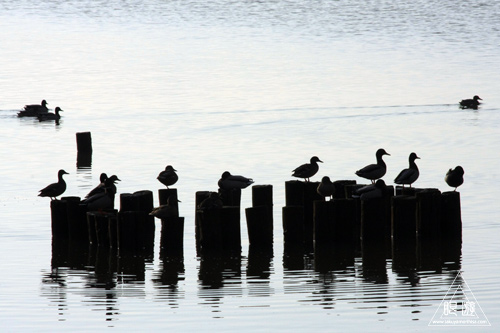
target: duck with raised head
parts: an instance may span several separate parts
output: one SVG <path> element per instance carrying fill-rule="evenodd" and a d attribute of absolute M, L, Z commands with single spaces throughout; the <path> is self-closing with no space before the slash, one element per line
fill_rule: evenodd
<path fill-rule="evenodd" d="M 108 177 L 106 173 L 101 173 L 100 176 L 100 183 L 85 196 L 85 198 L 88 198 L 98 193 L 104 192 L 105 185 L 105 181 L 109 178 Z"/>
<path fill-rule="evenodd" d="M 405 169 L 403 169 L 395 179 L 395 183 L 401 185 L 410 185 L 410 189 L 412 184 L 413 183 L 418 179 L 419 175 L 419 170 L 415 162 L 416 159 L 420 159 L 420 157 L 418 157 L 416 153 L 412 152 L 409 156 L 409 168 Z"/>
<path fill-rule="evenodd" d="M 371 185 L 364 186 L 356 190 L 355 195 L 352 196 L 354 197 L 358 197 L 362 200 L 368 200 L 377 198 L 381 198 L 384 194 L 386 187 L 384 180 L 380 179 L 379 179 L 373 184 L 369 184 Z"/>
<path fill-rule="evenodd" d="M 113 177 L 106 178 L 104 188 L 99 192 L 83 200 L 82 199 L 82 203 L 87 204 L 87 209 L 90 211 L 100 211 L 105 210 L 114 209 L 115 195 L 117 191 L 114 182 L 118 179 Z"/>
<path fill-rule="evenodd" d="M 218 182 L 218 184 L 219 188 L 224 190 L 243 189 L 254 183 L 253 179 L 249 178 L 239 175 L 231 175 L 229 171 L 225 171 L 221 176 L 221 177 Z"/>
<path fill-rule="evenodd" d="M 292 171 L 293 172 L 292 176 L 300 178 L 304 178 L 306 182 L 309 182 L 309 178 L 313 176 L 317 173 L 319 169 L 319 165 L 316 163 L 319 162 L 323 163 L 317 156 L 313 156 L 310 160 L 310 163 L 308 163 L 301 165 Z"/>
<path fill-rule="evenodd" d="M 55 113 L 51 113 L 49 112 L 45 113 L 41 113 L 37 116 L 40 122 L 41 121 L 45 121 L 56 120 L 56 121 L 60 119 L 61 117 L 59 113 L 60 112 L 65 111 L 60 108 L 61 107 L 56 107 L 55 109 Z"/>
<path fill-rule="evenodd" d="M 172 217 L 178 217 L 179 215 L 178 207 L 177 203 L 182 201 L 178 200 L 175 195 L 170 195 L 167 200 L 167 203 L 158 207 L 155 208 L 148 214 L 154 216 L 157 218 L 162 219 Z"/>
<path fill-rule="evenodd" d="M 58 171 L 58 182 L 54 183 L 51 184 L 45 187 L 44 189 L 40 190 L 38 196 L 43 197 L 49 197 L 52 199 L 50 200 L 55 200 L 57 196 L 61 195 L 65 192 L 66 188 L 66 183 L 63 178 L 63 175 L 68 173 L 62 169 Z"/>
<path fill-rule="evenodd" d="M 47 104 L 46 100 L 42 100 L 41 104 L 39 106 L 38 104 L 26 105 L 24 106 L 24 110 L 23 110 L 17 113 L 18 117 L 36 117 L 40 114 L 43 114 L 48 112 Z"/>
<path fill-rule="evenodd" d="M 464 180 L 463 175 L 464 177 L 464 169 L 460 166 L 458 166 L 454 168 L 456 169 L 451 169 L 447 172 L 445 178 L 445 182 L 451 187 L 455 187 L 454 192 L 461 185 L 463 184 Z"/>
<path fill-rule="evenodd" d="M 481 103 L 478 101 L 483 99 L 476 95 L 471 99 L 465 99 L 460 101 L 459 103 L 461 108 L 464 109 L 473 109 L 477 110 L 478 107 Z"/>
<path fill-rule="evenodd" d="M 385 154 L 389 156 L 391 155 L 381 148 L 376 151 L 376 156 L 377 164 L 370 164 L 355 172 L 359 177 L 365 178 L 371 180 L 372 184 L 374 184 L 376 180 L 382 178 L 386 173 L 387 168 L 385 163 L 382 158 Z"/>
<path fill-rule="evenodd" d="M 317 193 L 322 196 L 326 198 L 326 197 L 330 198 L 330 201 L 332 199 L 334 194 L 335 194 L 335 186 L 328 176 L 324 176 L 321 181 L 317 188 Z"/>
<path fill-rule="evenodd" d="M 164 171 L 160 172 L 157 178 L 158 180 L 168 188 L 170 186 L 175 184 L 178 180 L 178 176 L 176 173 L 177 169 L 176 171 L 171 165 L 167 165 Z"/>

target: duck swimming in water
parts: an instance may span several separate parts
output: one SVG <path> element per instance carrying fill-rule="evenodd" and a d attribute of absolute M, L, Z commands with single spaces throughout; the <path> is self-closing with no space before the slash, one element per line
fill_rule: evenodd
<path fill-rule="evenodd" d="M 157 178 L 158 180 L 168 188 L 168 186 L 174 185 L 178 180 L 178 176 L 176 173 L 177 169 L 176 171 L 171 165 L 167 165 L 164 171 L 160 172 Z"/>
<path fill-rule="evenodd" d="M 61 195 L 65 192 L 66 188 L 66 183 L 63 178 L 64 173 L 65 174 L 70 174 L 65 171 L 61 169 L 61 170 L 58 171 L 58 182 L 50 184 L 43 189 L 38 192 L 40 192 L 38 196 L 43 197 L 49 197 L 52 199 L 50 200 L 55 200 L 57 196 Z"/>
<path fill-rule="evenodd" d="M 459 102 L 460 106 L 460 108 L 465 109 L 472 109 L 477 110 L 479 105 L 482 104 L 478 101 L 483 99 L 476 95 L 471 99 L 465 99 Z"/>
<path fill-rule="evenodd" d="M 464 170 L 461 166 L 457 166 L 455 169 L 451 169 L 447 172 L 445 178 L 445 182 L 451 187 L 455 187 L 454 191 L 456 191 L 457 187 L 458 187 L 463 184 L 464 180 L 463 175 L 464 177 Z"/>
<path fill-rule="evenodd" d="M 415 163 L 415 159 L 421 159 L 415 154 L 417 153 L 412 152 L 409 156 L 409 168 L 405 169 L 402 170 L 398 176 L 394 180 L 396 184 L 404 185 L 408 185 L 409 184 L 411 189 L 411 184 L 415 182 L 418 179 L 419 175 L 419 171 L 417 166 Z"/>
<path fill-rule="evenodd" d="M 218 182 L 218 185 L 220 189 L 227 190 L 238 189 L 243 189 L 254 183 L 253 179 L 238 175 L 231 175 L 230 172 L 226 171 L 221 175 L 221 177 Z"/>
<path fill-rule="evenodd" d="M 313 156 L 310 160 L 310 163 L 303 164 L 292 171 L 293 172 L 292 176 L 300 178 L 304 178 L 306 182 L 309 182 L 309 178 L 313 176 L 317 173 L 319 169 L 319 165 L 316 163 L 319 162 L 323 163 L 317 156 Z"/>
<path fill-rule="evenodd" d="M 326 198 L 326 197 L 330 197 L 330 201 L 335 193 L 335 185 L 333 184 L 328 176 L 324 176 L 321 181 L 317 188 L 317 193 L 322 196 Z"/>
<path fill-rule="evenodd" d="M 372 184 L 374 184 L 376 180 L 382 178 L 386 173 L 387 168 L 385 163 L 382 159 L 383 155 L 390 155 L 382 148 L 377 150 L 376 157 L 377 163 L 368 165 L 354 173 L 360 177 L 365 178 L 371 180 Z"/>
<path fill-rule="evenodd" d="M 46 100 L 42 100 L 42 101 L 40 105 L 36 104 L 30 105 L 25 105 L 23 110 L 17 113 L 18 117 L 36 117 L 40 114 L 43 114 L 48 112 L 47 104 Z"/>
<path fill-rule="evenodd" d="M 45 113 L 41 113 L 37 116 L 39 120 L 40 121 L 59 120 L 61 117 L 59 113 L 63 111 L 60 107 L 56 107 L 55 109 L 55 113 L 48 113 L 50 112 Z"/>

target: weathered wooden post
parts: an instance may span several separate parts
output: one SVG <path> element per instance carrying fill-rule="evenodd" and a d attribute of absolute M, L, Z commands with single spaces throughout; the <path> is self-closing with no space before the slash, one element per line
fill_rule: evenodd
<path fill-rule="evenodd" d="M 392 266 L 394 271 L 406 271 L 416 268 L 416 233 L 417 229 L 416 224 L 416 196 L 399 195 L 392 198 L 391 230 L 392 238 Z"/>
<path fill-rule="evenodd" d="M 76 133 L 77 149 L 77 168 L 87 168 L 91 167 L 92 159 L 92 147 L 91 132 L 82 132 Z"/>
<path fill-rule="evenodd" d="M 441 200 L 442 205 L 441 228 L 441 241 L 443 262 L 452 262 L 459 265 L 460 260 L 462 240 L 462 227 L 461 212 L 460 193 L 458 192 L 452 191 L 442 193 Z"/>
<path fill-rule="evenodd" d="M 284 248 L 285 252 L 291 253 L 296 252 L 303 254 L 304 252 L 304 244 L 305 240 L 304 233 L 304 206 L 286 206 L 282 208 L 282 213 L 284 240 Z"/>
<path fill-rule="evenodd" d="M 273 240 L 273 202 L 272 185 L 254 185 L 252 188 L 252 207 L 247 208 L 245 209 L 249 241 L 255 251 L 259 248 L 266 249 L 272 248 Z"/>
<path fill-rule="evenodd" d="M 51 221 L 52 237 L 55 238 L 67 239 L 69 234 L 68 231 L 67 201 L 62 199 L 60 200 L 50 200 L 51 217 Z"/>
<path fill-rule="evenodd" d="M 333 182 L 335 189 L 334 199 L 339 199 L 350 198 L 352 197 L 348 194 L 352 194 L 352 186 L 356 185 L 356 181 L 354 180 L 338 180 Z"/>
<path fill-rule="evenodd" d="M 425 270 L 430 269 L 441 270 L 440 240 L 441 236 L 441 194 L 439 190 L 435 189 L 424 189 L 416 192 L 417 206 L 417 212 L 416 216 L 417 226 L 417 268 Z"/>
<path fill-rule="evenodd" d="M 240 206 L 223 206 L 220 212 L 220 226 L 222 246 L 222 250 L 227 254 L 237 255 L 241 255 L 241 241 L 240 218 Z"/>
<path fill-rule="evenodd" d="M 87 205 L 81 203 L 80 197 L 65 197 L 61 199 L 66 200 L 68 221 L 68 226 L 69 240 L 74 241 L 88 243 L 88 234 L 86 213 L 87 211 Z"/>
<path fill-rule="evenodd" d="M 241 189 L 239 188 L 232 189 L 230 190 L 226 190 L 219 188 L 219 194 L 224 206 L 240 206 L 241 204 Z"/>
<path fill-rule="evenodd" d="M 199 254 L 201 247 L 201 221 L 203 218 L 203 210 L 199 210 L 198 208 L 201 203 L 210 196 L 211 191 L 197 191 L 195 194 L 195 231 L 196 249 L 198 254 Z"/>
<path fill-rule="evenodd" d="M 198 216 L 200 236 L 199 238 L 200 246 L 200 253 L 204 254 L 221 253 L 223 249 L 223 242 L 221 222 L 221 212 L 222 208 L 213 208 L 215 209 L 199 210 L 197 211 Z"/>
<path fill-rule="evenodd" d="M 183 254 L 184 223 L 184 217 L 169 217 L 167 218 L 161 219 L 162 227 L 161 237 L 160 242 L 161 256 L 182 256 Z"/>

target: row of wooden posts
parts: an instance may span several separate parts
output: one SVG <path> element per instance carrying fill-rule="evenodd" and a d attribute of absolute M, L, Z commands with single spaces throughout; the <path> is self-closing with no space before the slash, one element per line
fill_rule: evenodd
<path fill-rule="evenodd" d="M 361 186 L 354 181 L 336 181 L 336 197 L 328 201 L 316 193 L 317 182 L 287 181 L 285 185 L 286 195 L 286 204 L 282 209 L 283 235 L 285 254 L 326 254 L 349 261 L 357 254 L 370 255 L 378 252 L 383 257 L 410 264 L 414 262 L 418 267 L 439 266 L 443 261 L 457 260 L 461 251 L 461 230 L 460 196 L 458 192 L 441 192 L 436 189 L 404 189 L 404 195 L 401 188 L 388 187 L 385 195 L 381 198 L 362 201 L 358 198 L 352 198 L 352 193 Z M 79 197 L 64 197 L 60 200 L 51 201 L 53 238 L 88 242 L 93 245 L 116 248 L 122 251 L 154 251 L 155 219 L 149 214 L 153 208 L 153 192 L 146 190 L 120 195 L 120 209 L 103 212 L 87 211 Z M 221 193 L 223 208 L 204 210 L 196 209 L 195 224 L 196 250 L 199 255 L 218 253 L 239 255 L 241 251 L 240 209 L 241 189 Z M 271 185 L 256 185 L 251 187 L 252 195 L 252 207 L 245 208 L 249 245 L 254 248 L 271 253 L 273 246 L 273 189 Z M 170 217 L 161 220 L 160 252 L 172 255 L 182 255 L 184 243 L 184 217 Z M 159 189 L 159 204 L 165 204 L 170 196 L 177 198 L 177 189 Z M 196 192 L 196 207 L 212 193 L 207 191 Z"/>

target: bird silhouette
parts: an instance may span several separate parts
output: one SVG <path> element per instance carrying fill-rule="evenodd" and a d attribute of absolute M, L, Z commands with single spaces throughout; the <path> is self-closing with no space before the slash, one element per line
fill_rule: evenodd
<path fill-rule="evenodd" d="M 58 182 L 50 184 L 38 192 L 40 192 L 37 196 L 44 197 L 49 197 L 52 199 L 50 200 L 55 200 L 57 196 L 61 195 L 65 192 L 66 188 L 66 183 L 63 178 L 64 173 L 65 174 L 69 174 L 67 172 L 62 169 L 58 171 Z"/>
<path fill-rule="evenodd" d="M 300 178 L 304 178 L 306 182 L 309 182 L 309 178 L 313 176 L 317 173 L 319 169 L 319 165 L 316 163 L 319 162 L 323 163 L 317 156 L 313 156 L 310 160 L 310 163 L 308 163 L 301 165 L 292 171 L 293 172 L 292 176 Z"/>

